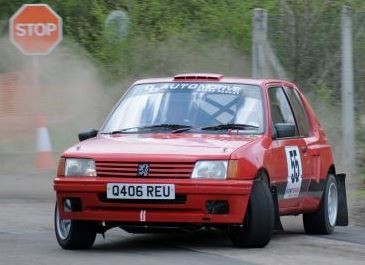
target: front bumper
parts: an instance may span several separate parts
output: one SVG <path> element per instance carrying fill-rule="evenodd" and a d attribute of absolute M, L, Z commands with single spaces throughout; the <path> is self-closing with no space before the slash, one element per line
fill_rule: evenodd
<path fill-rule="evenodd" d="M 75 178 L 56 178 L 54 182 L 54 188 L 57 194 L 57 201 L 59 206 L 63 205 L 65 199 L 70 198 L 77 198 L 81 203 L 80 211 L 65 212 L 63 207 L 59 207 L 61 218 L 65 219 L 80 220 L 89 220 L 110 222 L 133 223 L 139 222 L 158 223 L 181 223 L 204 224 L 210 223 L 217 224 L 238 224 L 242 223 L 246 210 L 253 182 L 252 180 L 203 180 L 181 179 L 164 179 L 106 178 L 91 177 Z M 125 183 L 148 184 L 175 184 L 176 201 L 161 201 L 157 202 L 149 201 L 113 201 L 106 199 L 105 195 L 107 183 Z M 207 207 L 207 201 L 223 201 L 227 202 L 229 209 L 227 213 L 221 214 L 213 214 L 208 212 Z"/>

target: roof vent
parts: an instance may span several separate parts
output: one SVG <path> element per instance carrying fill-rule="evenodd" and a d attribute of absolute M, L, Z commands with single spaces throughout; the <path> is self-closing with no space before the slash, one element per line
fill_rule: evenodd
<path fill-rule="evenodd" d="M 194 80 L 213 81 L 218 81 L 222 79 L 223 77 L 223 75 L 219 74 L 201 73 L 186 73 L 188 74 L 183 74 L 175 75 L 174 77 L 174 81 Z"/>

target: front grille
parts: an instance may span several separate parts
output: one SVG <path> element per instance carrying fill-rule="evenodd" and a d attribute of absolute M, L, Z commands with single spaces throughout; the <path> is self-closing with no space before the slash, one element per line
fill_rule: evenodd
<path fill-rule="evenodd" d="M 180 194 L 176 194 L 176 195 L 175 199 L 171 200 L 161 200 L 139 199 L 108 199 L 106 195 L 106 193 L 100 193 L 99 192 L 98 197 L 101 202 L 116 203 L 135 204 L 185 204 L 188 196 Z"/>
<path fill-rule="evenodd" d="M 170 162 L 150 162 L 152 163 L 145 162 L 141 163 L 133 162 L 126 162 L 96 161 L 96 166 L 97 176 L 102 177 L 113 177 L 126 178 L 130 177 L 153 178 L 190 178 L 194 165 L 193 163 L 188 163 L 180 162 L 182 163 Z M 138 164 L 149 164 L 149 172 L 147 176 L 139 176 L 137 172 L 138 172 Z"/>

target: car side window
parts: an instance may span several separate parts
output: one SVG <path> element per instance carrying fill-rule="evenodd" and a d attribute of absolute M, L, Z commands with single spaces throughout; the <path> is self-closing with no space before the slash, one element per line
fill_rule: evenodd
<path fill-rule="evenodd" d="M 273 125 L 279 123 L 283 123 L 296 124 L 294 116 L 291 108 L 287 98 L 284 91 L 283 91 L 282 87 L 272 87 L 268 89 L 268 90 L 270 101 L 270 108 Z M 296 135 L 298 135 L 298 132 L 296 132 Z"/>
<path fill-rule="evenodd" d="M 309 136 L 310 126 L 310 125 L 307 114 L 304 108 L 304 106 L 297 91 L 294 89 L 285 87 L 284 89 L 285 89 L 294 112 L 300 135 L 300 136 L 307 137 Z"/>

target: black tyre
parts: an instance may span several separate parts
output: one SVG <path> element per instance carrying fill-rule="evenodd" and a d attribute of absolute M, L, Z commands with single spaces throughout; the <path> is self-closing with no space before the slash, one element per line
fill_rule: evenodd
<path fill-rule="evenodd" d="M 92 222 L 84 221 L 65 220 L 60 218 L 58 207 L 56 202 L 54 217 L 54 224 L 56 237 L 59 244 L 63 249 L 86 249 L 91 248 L 95 240 L 96 236 L 96 232 L 94 224 Z"/>
<path fill-rule="evenodd" d="M 248 207 L 242 228 L 234 228 L 230 230 L 229 234 L 234 246 L 245 248 L 261 248 L 266 246 L 271 239 L 274 225 L 274 207 L 271 193 L 268 186 L 267 182 L 263 180 L 255 181 L 252 190 Z"/>
<path fill-rule="evenodd" d="M 303 214 L 303 221 L 305 232 L 308 234 L 330 234 L 333 232 L 336 225 L 338 209 L 338 190 L 336 178 L 330 174 L 327 179 L 324 191 L 322 197 L 319 209 L 315 212 L 306 214 Z"/>

